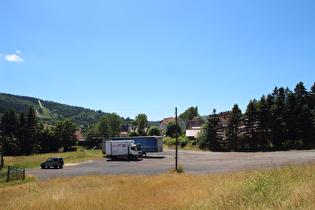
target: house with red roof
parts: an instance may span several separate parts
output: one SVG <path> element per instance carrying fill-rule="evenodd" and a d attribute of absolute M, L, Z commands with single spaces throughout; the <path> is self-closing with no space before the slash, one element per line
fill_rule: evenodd
<path fill-rule="evenodd" d="M 85 141 L 85 140 L 82 134 L 78 131 L 76 131 L 75 134 L 76 137 L 79 144 L 79 145 L 83 145 Z"/>
<path fill-rule="evenodd" d="M 170 118 L 164 118 L 161 122 L 160 120 L 159 129 L 162 131 L 164 131 L 168 122 L 173 121 L 175 121 L 176 119 L 176 118 L 172 117 L 168 117 Z M 186 123 L 182 118 L 178 117 L 177 118 L 177 122 L 180 126 L 181 126 L 182 130 L 186 130 Z"/>
<path fill-rule="evenodd" d="M 159 127 L 160 131 L 164 131 L 166 127 L 166 124 L 172 119 L 174 118 L 170 117 L 169 118 L 165 118 L 161 121 L 160 122 Z"/>

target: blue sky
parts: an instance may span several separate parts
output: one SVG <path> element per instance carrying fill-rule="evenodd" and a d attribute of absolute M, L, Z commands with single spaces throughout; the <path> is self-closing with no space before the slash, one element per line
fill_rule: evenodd
<path fill-rule="evenodd" d="M 33 97 L 108 112 L 114 112 L 123 117 L 133 118 L 140 113 L 145 113 L 149 120 L 161 120 L 166 117 L 174 116 L 174 110 L 177 106 L 179 115 L 191 106 L 198 106 L 200 115 L 209 115 L 215 107 L 218 112 L 230 110 L 237 103 L 244 113 L 249 101 L 271 93 L 275 86 L 293 89 L 298 82 L 302 81 L 308 91 L 315 81 L 315 0 L 197 0 L 191 1 L 179 0 L 137 1 L 127 0 L 121 1 L 89 0 L 0 0 L 0 92 Z"/>

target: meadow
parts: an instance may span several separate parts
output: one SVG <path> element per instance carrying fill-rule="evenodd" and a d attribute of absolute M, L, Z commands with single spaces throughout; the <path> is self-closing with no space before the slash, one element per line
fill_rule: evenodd
<path fill-rule="evenodd" d="M 315 209 L 315 186 L 314 182 L 315 166 L 314 162 L 280 168 L 242 171 L 240 172 L 213 174 L 196 175 L 169 173 L 152 176 L 110 175 L 96 175 L 67 178 L 59 178 L 0 188 L 0 209 Z"/>
<path fill-rule="evenodd" d="M 41 162 L 42 162 L 49 158 L 50 157 L 62 157 L 64 160 L 65 164 L 71 163 L 75 163 L 88 160 L 90 159 L 101 158 L 103 155 L 101 150 L 84 150 L 84 149 L 80 147 L 75 151 L 69 152 L 51 153 L 39 154 L 27 156 L 5 156 L 4 158 L 5 166 L 16 166 L 22 168 L 31 168 L 40 167 Z"/>

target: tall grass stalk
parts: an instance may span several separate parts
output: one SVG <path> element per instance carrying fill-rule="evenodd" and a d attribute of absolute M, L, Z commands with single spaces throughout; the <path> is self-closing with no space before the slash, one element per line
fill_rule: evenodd
<path fill-rule="evenodd" d="M 24 185 L 7 187 L 0 189 L 0 209 L 314 209 L 315 205 L 315 191 L 314 181 L 315 163 L 305 164 L 305 165 L 285 167 L 281 169 L 248 171 L 228 173 L 200 175 L 176 174 L 164 174 L 153 176 L 139 176 L 123 175 L 117 176 L 107 175 L 103 176 L 97 175 L 68 178 L 60 178 L 39 182 L 29 183 Z"/>

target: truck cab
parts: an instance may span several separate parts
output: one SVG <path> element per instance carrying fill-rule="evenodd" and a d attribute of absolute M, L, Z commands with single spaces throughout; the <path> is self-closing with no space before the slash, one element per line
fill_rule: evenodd
<path fill-rule="evenodd" d="M 103 146 L 102 150 L 103 154 L 106 154 L 106 157 L 114 159 L 119 158 L 135 159 L 135 160 L 142 155 L 142 151 L 141 146 L 140 144 L 135 144 L 133 140 L 124 140 L 120 141 L 103 141 L 102 147 Z"/>

